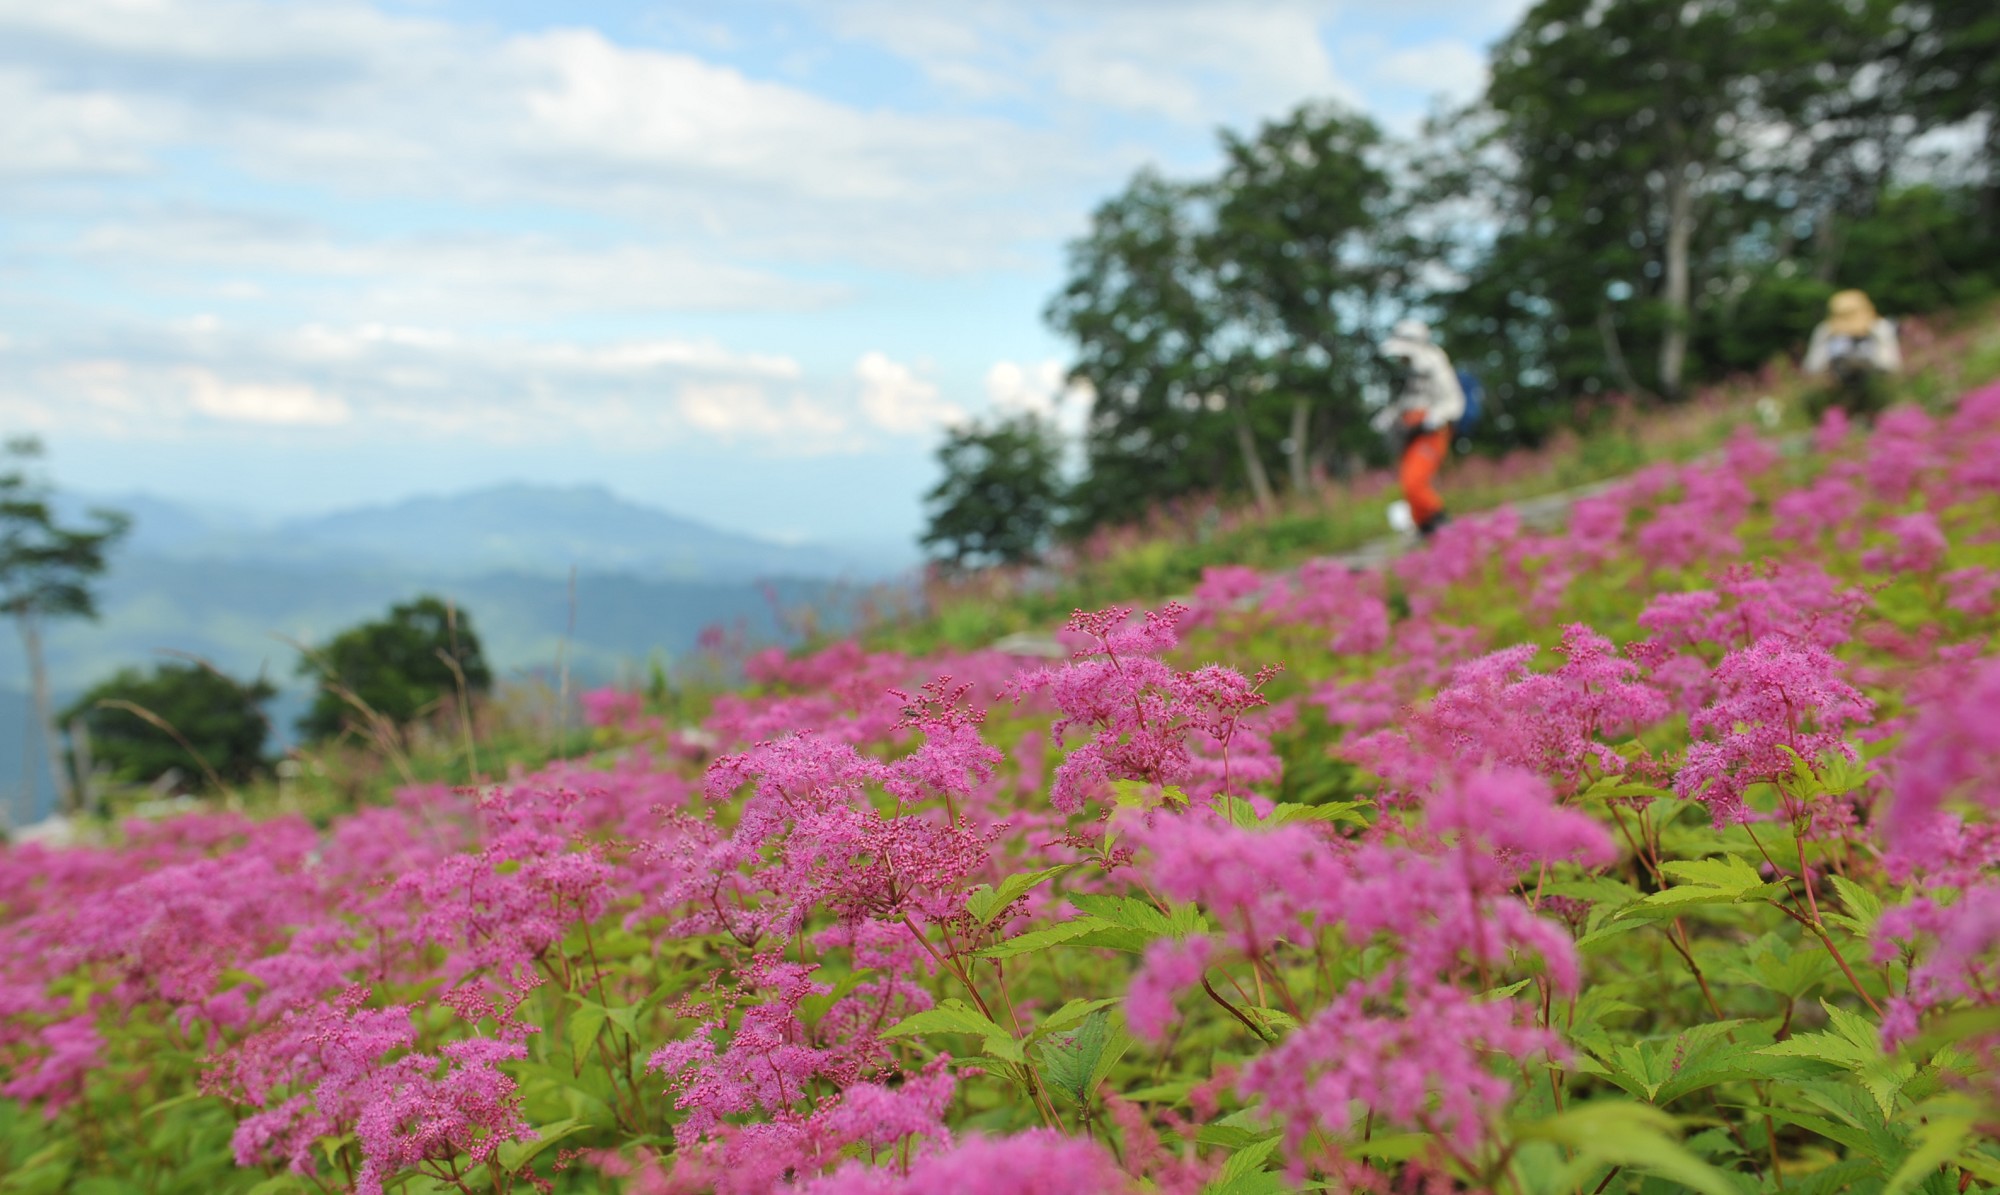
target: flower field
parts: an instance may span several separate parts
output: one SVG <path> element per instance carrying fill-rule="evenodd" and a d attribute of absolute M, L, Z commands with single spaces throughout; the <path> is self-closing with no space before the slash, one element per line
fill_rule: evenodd
<path fill-rule="evenodd" d="M 1562 534 L 1530 533 L 1506 512 L 1463 520 L 1381 573 L 1317 561 L 1290 572 L 1211 568 L 1187 604 L 1076 614 L 1066 661 L 1025 661 L 990 652 L 915 658 L 842 644 L 805 657 L 762 656 L 698 726 L 669 725 L 635 693 L 589 694 L 603 753 L 473 790 L 419 787 L 330 823 L 213 813 L 129 826 L 116 846 L 0 852 L 0 1191 L 1006 1193 L 1363 1191 L 1936 1193 L 2000 1189 L 2000 955 L 2000 385 L 1936 414 L 1899 406 L 1869 432 L 1831 420 L 1793 454 L 1745 432 L 1712 458 L 1651 467 L 1576 505 Z"/>

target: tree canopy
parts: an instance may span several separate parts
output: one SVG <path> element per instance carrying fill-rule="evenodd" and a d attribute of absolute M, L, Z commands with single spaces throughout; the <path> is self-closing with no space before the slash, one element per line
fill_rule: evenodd
<path fill-rule="evenodd" d="M 366 725 L 369 710 L 396 727 L 409 725 L 463 694 L 468 699 L 489 693 L 493 680 L 469 614 L 434 596 L 424 596 L 392 607 L 386 617 L 352 627 L 307 653 L 298 666 L 299 675 L 315 678 L 320 686 L 298 728 L 311 741 L 334 737 L 353 725 Z"/>
<path fill-rule="evenodd" d="M 197 778 L 209 774 L 231 784 L 245 782 L 262 770 L 270 723 L 263 707 L 276 691 L 265 679 L 244 683 L 200 663 L 168 662 L 146 672 L 129 667 L 89 689 L 61 715 L 65 726 L 80 720 L 89 735 L 89 756 L 124 781 L 150 782 L 175 771 Z"/>
<path fill-rule="evenodd" d="M 1056 521 L 1069 535 L 1139 519 L 1185 495 L 1241 495 L 1262 504 L 1382 449 L 1366 422 L 1383 389 L 1375 345 L 1397 317 L 1428 317 L 1456 361 L 1479 374 L 1494 410 L 1467 448 L 1532 444 L 1581 418 L 1607 394 L 1670 402 L 1696 385 L 1800 349 L 1834 289 L 1861 287 L 1891 316 L 1971 303 L 2000 290 L 2000 7 L 1974 0 L 1538 0 L 1494 49 L 1488 89 L 1471 104 L 1439 112 L 1416 137 L 1391 138 L 1363 115 L 1317 101 L 1250 131 L 1220 133 L 1220 165 L 1210 176 L 1177 180 L 1148 167 L 1099 206 L 1069 249 L 1066 278 L 1045 315 L 1072 346 L 1071 378 L 1096 394 L 1081 446 L 1083 470 Z M 953 454 L 940 493 L 970 486 L 950 472 L 976 458 Z"/>
<path fill-rule="evenodd" d="M 921 542 L 934 556 L 956 567 L 1019 563 L 1036 557 L 1052 538 L 1064 498 L 1060 439 L 1048 420 L 1033 413 L 950 429 L 937 454 L 945 476 L 926 496 L 930 524 Z"/>

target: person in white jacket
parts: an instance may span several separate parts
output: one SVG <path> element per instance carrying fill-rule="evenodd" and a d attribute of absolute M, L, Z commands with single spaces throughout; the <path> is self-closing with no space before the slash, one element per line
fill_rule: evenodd
<path fill-rule="evenodd" d="M 1901 370 L 1902 360 L 1897 330 L 1893 321 L 1880 317 L 1868 296 L 1860 290 L 1839 291 L 1829 299 L 1828 317 L 1814 328 L 1802 368 L 1808 376 L 1825 378 L 1832 384 L 1813 406 L 1820 408 L 1837 403 L 1850 415 L 1868 418 L 1882 406 L 1885 379 Z"/>
<path fill-rule="evenodd" d="M 1451 448 L 1453 429 L 1466 410 L 1466 397 L 1450 358 L 1434 341 L 1429 326 L 1420 320 L 1406 319 L 1397 323 L 1379 349 L 1399 375 L 1393 401 L 1375 418 L 1377 427 L 1396 436 L 1400 484 L 1416 529 L 1428 538 L 1445 520 L 1445 505 L 1435 486 L 1435 478 Z"/>

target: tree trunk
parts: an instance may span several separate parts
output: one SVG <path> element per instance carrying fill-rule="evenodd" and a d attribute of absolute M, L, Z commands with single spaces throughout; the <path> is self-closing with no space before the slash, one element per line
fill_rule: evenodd
<path fill-rule="evenodd" d="M 94 767 L 87 723 L 82 716 L 71 719 L 68 728 L 72 761 L 74 766 L 75 802 L 80 813 L 89 814 L 94 809 L 93 776 Z"/>
<path fill-rule="evenodd" d="M 1660 348 L 1659 373 L 1663 393 L 1672 399 L 1681 395 L 1689 335 L 1689 320 L 1691 295 L 1690 256 L 1695 223 L 1693 213 L 1693 185 L 1686 163 L 1676 163 L 1665 179 L 1668 217 L 1662 300 L 1666 308 L 1667 322 Z"/>
<path fill-rule="evenodd" d="M 1270 512 L 1276 503 L 1270 480 L 1257 449 L 1245 406 L 1241 401 L 1232 399 L 1229 404 L 1234 420 L 1236 437 L 1252 495 L 1260 510 Z"/>
<path fill-rule="evenodd" d="M 1618 385 L 1631 397 L 1637 397 L 1644 393 L 1630 369 L 1622 350 L 1622 346 L 1617 332 L 1615 317 L 1609 306 L 1600 306 L 1597 318 L 1597 325 L 1607 363 Z"/>
<path fill-rule="evenodd" d="M 1833 285 L 1838 277 L 1843 239 L 1836 211 L 1830 206 L 1821 215 L 1817 226 L 1814 231 L 1814 249 L 1815 259 L 1813 275 L 1815 280 L 1826 285 Z"/>
<path fill-rule="evenodd" d="M 1307 398 L 1295 396 L 1292 408 L 1288 460 L 1291 487 L 1294 493 L 1301 494 L 1306 493 L 1310 483 L 1309 459 L 1310 407 Z"/>
<path fill-rule="evenodd" d="M 53 713 L 41 637 L 31 611 L 19 611 L 17 620 L 30 672 L 34 714 L 49 763 L 59 812 L 75 814 L 72 788 L 67 779 L 67 773 L 53 719 Z M 29 809 L 33 808 L 33 786 L 29 790 Z"/>

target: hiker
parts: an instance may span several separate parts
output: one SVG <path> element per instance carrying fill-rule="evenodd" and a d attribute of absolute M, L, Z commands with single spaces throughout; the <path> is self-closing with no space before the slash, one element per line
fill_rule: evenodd
<path fill-rule="evenodd" d="M 1830 405 L 1839 405 L 1848 415 L 1864 419 L 1872 417 L 1884 403 L 1884 378 L 1899 371 L 1902 363 L 1896 327 L 1892 321 L 1880 317 L 1865 292 L 1851 289 L 1835 293 L 1828 302 L 1828 317 L 1814 329 L 1802 367 L 1806 375 L 1828 379 L 1830 385 L 1810 402 L 1815 419 Z"/>
<path fill-rule="evenodd" d="M 1395 397 L 1376 419 L 1377 427 L 1391 435 L 1393 451 L 1398 458 L 1401 488 L 1416 530 L 1427 538 L 1446 522 L 1445 507 L 1433 481 L 1451 449 L 1455 425 L 1466 412 L 1466 393 L 1448 355 L 1433 340 L 1429 326 L 1418 319 L 1400 320 L 1379 348 L 1395 375 Z"/>

